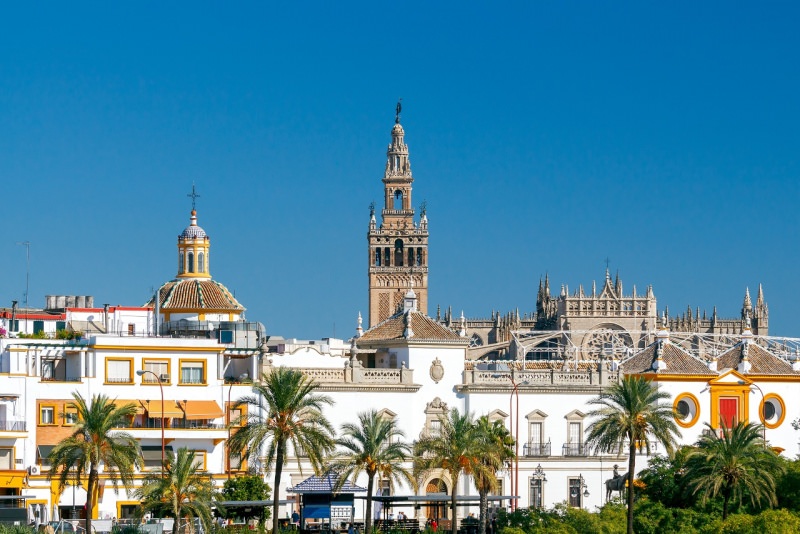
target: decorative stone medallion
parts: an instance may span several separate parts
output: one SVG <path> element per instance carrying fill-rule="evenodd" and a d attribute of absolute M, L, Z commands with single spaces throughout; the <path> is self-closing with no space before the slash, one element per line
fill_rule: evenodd
<path fill-rule="evenodd" d="M 444 374 L 444 370 L 443 366 L 441 362 L 437 356 L 432 363 L 430 369 L 430 376 L 433 381 L 437 384 L 443 378 Z"/>

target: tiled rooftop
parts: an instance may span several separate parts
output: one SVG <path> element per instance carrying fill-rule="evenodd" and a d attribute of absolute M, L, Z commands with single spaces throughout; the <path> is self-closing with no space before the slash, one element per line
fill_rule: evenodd
<path fill-rule="evenodd" d="M 173 280 L 163 285 L 159 291 L 161 301 L 160 306 L 162 310 L 179 309 L 209 309 L 241 312 L 245 308 L 237 301 L 226 287 L 214 280 L 188 280 Z M 152 305 L 152 301 L 148 304 Z"/>
<path fill-rule="evenodd" d="M 748 359 L 752 367 L 747 374 L 784 375 L 782 374 L 796 375 L 800 373 L 793 371 L 790 363 L 774 355 L 765 349 L 755 343 L 749 343 L 747 350 Z M 742 354 L 745 343 L 740 343 L 721 355 L 718 360 L 718 370 L 729 368 L 736 369 L 742 360 Z"/>
<path fill-rule="evenodd" d="M 455 341 L 463 339 L 456 333 L 420 312 L 414 311 L 409 312 L 413 334 L 412 340 L 422 340 Z M 400 312 L 371 328 L 360 337 L 358 341 L 377 341 L 405 339 L 404 334 L 406 327 L 406 313 Z"/>
<path fill-rule="evenodd" d="M 709 369 L 706 363 L 688 353 L 675 344 L 665 342 L 662 357 L 662 361 L 666 364 L 666 368 L 663 372 L 671 374 L 716 375 L 717 373 Z M 653 343 L 641 352 L 622 362 L 621 369 L 626 374 L 649 373 L 654 371 L 653 364 L 656 359 L 657 344 Z"/>

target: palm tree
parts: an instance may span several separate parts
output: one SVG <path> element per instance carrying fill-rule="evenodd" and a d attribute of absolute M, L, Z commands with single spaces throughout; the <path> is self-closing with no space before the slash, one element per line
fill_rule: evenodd
<path fill-rule="evenodd" d="M 723 520 L 728 517 L 730 501 L 734 501 L 740 504 L 747 494 L 754 506 L 764 501 L 772 505 L 777 505 L 776 486 L 776 476 L 783 471 L 778 455 L 767 447 L 763 439 L 761 425 L 737 422 L 729 429 L 723 427 L 718 434 L 709 424 L 707 432 L 702 435 L 689 455 L 686 464 L 686 476 L 694 493 L 702 492 L 704 502 L 721 494 L 723 499 Z"/>
<path fill-rule="evenodd" d="M 487 416 L 482 416 L 478 419 L 476 428 L 482 451 L 481 460 L 487 469 L 478 471 L 473 474 L 474 482 L 480 498 L 480 534 L 485 534 L 488 520 L 488 493 L 499 490 L 497 475 L 515 456 L 515 452 L 513 448 L 515 442 L 509 431 L 500 420 L 490 421 Z"/>
<path fill-rule="evenodd" d="M 278 532 L 279 492 L 282 470 L 287 460 L 287 443 L 291 444 L 300 467 L 300 455 L 306 456 L 316 472 L 320 472 L 323 460 L 333 449 L 333 428 L 321 411 L 324 406 L 333 405 L 333 400 L 328 396 L 316 394 L 317 384 L 300 371 L 279 366 L 270 373 L 262 375 L 262 381 L 253 386 L 253 395 L 237 400 L 237 406 L 249 406 L 243 426 L 232 435 L 229 448 L 233 454 L 246 454 L 247 459 L 254 463 L 263 457 L 262 449 L 266 446 L 266 463 L 268 467 L 274 465 L 273 532 Z M 238 420 L 231 423 L 238 424 Z"/>
<path fill-rule="evenodd" d="M 587 415 L 594 420 L 588 427 L 587 444 L 595 447 L 600 452 L 621 452 L 627 441 L 628 451 L 627 533 L 633 534 L 633 507 L 634 495 L 633 486 L 636 452 L 643 449 L 650 453 L 650 436 L 661 443 L 670 455 L 676 445 L 676 438 L 680 436 L 674 417 L 674 408 L 661 402 L 670 398 L 670 394 L 658 390 L 657 385 L 638 375 L 627 375 L 620 381 L 612 386 L 588 403 L 600 407 Z"/>
<path fill-rule="evenodd" d="M 488 476 L 490 470 L 483 461 L 483 443 L 473 416 L 469 413 L 461 414 L 457 408 L 452 408 L 446 417 L 440 417 L 440 428 L 438 432 L 425 435 L 414 444 L 415 467 L 418 479 L 433 471 L 445 471 L 450 476 L 452 488 L 450 505 L 452 534 L 457 534 L 456 507 L 457 486 L 459 477 L 463 474 L 481 477 Z"/>
<path fill-rule="evenodd" d="M 336 439 L 336 444 L 343 449 L 332 459 L 331 468 L 339 475 L 337 489 L 351 476 L 356 480 L 362 472 L 368 476 L 366 503 L 365 534 L 370 534 L 372 527 L 372 501 L 374 490 L 374 483 L 376 475 L 388 480 L 391 488 L 395 482 L 405 481 L 414 486 L 414 480 L 411 471 L 403 465 L 410 458 L 411 450 L 409 445 L 401 441 L 406 436 L 397 426 L 394 420 L 381 416 L 375 409 L 358 414 L 359 424 L 347 423 L 342 425 L 340 438 Z"/>
<path fill-rule="evenodd" d="M 172 451 L 168 451 L 163 472 L 153 472 L 146 475 L 142 485 L 134 493 L 142 502 L 142 510 L 157 510 L 161 513 L 174 518 L 173 532 L 181 534 L 181 520 L 184 516 L 189 518 L 198 517 L 207 532 L 212 524 L 212 503 L 214 495 L 214 484 L 210 474 L 198 467 L 194 452 L 186 448 L 179 448 L 176 456 Z M 187 524 L 183 525 L 184 532 L 190 532 Z"/>
<path fill-rule="evenodd" d="M 51 464 L 48 479 L 58 479 L 59 488 L 63 488 L 74 477 L 74 482 L 80 483 L 83 475 L 88 471 L 85 527 L 87 532 L 91 532 L 92 513 L 97 501 L 99 472 L 99 467 L 103 466 L 105 474 L 117 492 L 120 481 L 127 490 L 132 487 L 135 468 L 140 465 L 140 448 L 136 439 L 128 433 L 117 428 L 129 426 L 130 420 L 136 415 L 136 406 L 131 403 L 120 406 L 106 396 L 101 394 L 94 396 L 89 404 L 78 392 L 72 394 L 74 400 L 67 407 L 76 411 L 76 422 L 71 435 L 54 447 L 49 456 Z"/>

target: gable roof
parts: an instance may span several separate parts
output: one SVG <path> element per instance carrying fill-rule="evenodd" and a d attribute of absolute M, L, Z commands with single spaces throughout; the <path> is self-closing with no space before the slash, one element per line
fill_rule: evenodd
<path fill-rule="evenodd" d="M 664 342 L 661 358 L 666 367 L 662 373 L 669 374 L 714 375 L 718 374 L 709 369 L 706 363 L 692 355 L 673 343 Z M 654 342 L 642 351 L 632 356 L 621 363 L 621 369 L 626 374 L 638 374 L 655 372 L 653 365 L 657 358 L 657 348 L 658 342 Z"/>
<path fill-rule="evenodd" d="M 728 368 L 737 369 L 743 358 L 746 350 L 747 358 L 752 367 L 747 371 L 748 375 L 760 374 L 765 375 L 800 375 L 800 372 L 793 370 L 790 363 L 773 354 L 757 344 L 752 342 L 746 343 L 743 342 L 736 345 L 718 357 L 718 369 L 720 370 Z"/>
<path fill-rule="evenodd" d="M 461 341 L 466 345 L 469 339 L 460 337 L 457 333 L 442 325 L 433 319 L 418 311 L 409 311 L 407 312 L 399 312 L 368 330 L 357 340 L 359 344 L 365 341 L 411 340 L 418 341 Z M 407 326 L 411 327 L 414 335 L 406 339 L 404 334 Z M 406 320 L 408 317 L 408 325 Z"/>
<path fill-rule="evenodd" d="M 295 486 L 288 488 L 289 492 L 300 494 L 309 493 L 332 493 L 335 486 L 339 479 L 338 473 L 329 472 L 322 475 L 314 475 L 301 482 Z M 366 488 L 354 485 L 347 479 L 337 493 L 348 493 L 365 492 Z"/>

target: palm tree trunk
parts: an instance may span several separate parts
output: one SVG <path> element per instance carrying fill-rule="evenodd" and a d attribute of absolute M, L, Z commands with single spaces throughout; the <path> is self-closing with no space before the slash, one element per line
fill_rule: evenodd
<path fill-rule="evenodd" d="M 633 517 L 634 495 L 634 487 L 633 483 L 635 474 L 635 465 L 636 443 L 634 439 L 631 438 L 629 448 L 628 485 L 627 492 L 627 534 L 633 534 Z"/>
<path fill-rule="evenodd" d="M 95 487 L 97 483 L 98 475 L 98 471 L 96 465 L 91 464 L 87 485 L 86 511 L 85 526 L 87 534 L 91 534 L 92 522 L 92 511 L 94 507 L 94 503 Z"/>
<path fill-rule="evenodd" d="M 274 484 L 273 488 L 272 525 L 272 534 L 278 534 L 279 519 L 278 517 L 279 507 L 279 492 L 284 456 L 285 441 L 278 441 L 277 446 L 275 464 Z"/>
<path fill-rule="evenodd" d="M 370 474 L 368 478 L 368 484 L 366 501 L 365 534 L 370 534 L 372 529 L 372 499 L 374 484 L 374 474 Z"/>
<path fill-rule="evenodd" d="M 488 492 L 482 489 L 479 492 L 480 501 L 479 502 L 480 524 L 480 530 L 479 534 L 486 534 L 488 514 Z"/>
<path fill-rule="evenodd" d="M 456 510 L 457 488 L 458 475 L 453 476 L 453 487 L 451 493 L 451 502 L 450 506 L 451 510 L 451 534 L 458 534 L 457 530 L 458 532 L 456 517 Z"/>
<path fill-rule="evenodd" d="M 727 487 L 723 494 L 724 499 L 723 502 L 723 516 L 722 518 L 724 522 L 727 519 L 729 510 L 730 490 L 729 492 Z"/>

